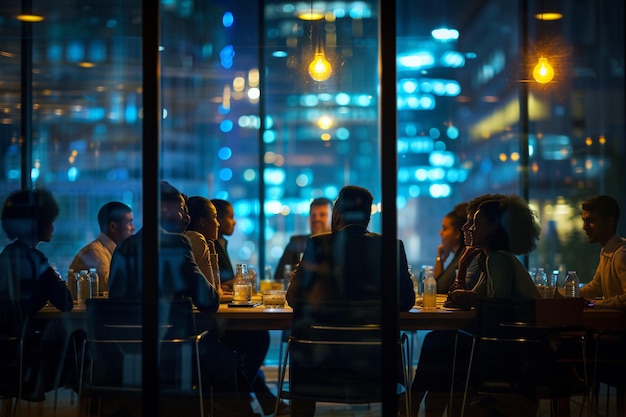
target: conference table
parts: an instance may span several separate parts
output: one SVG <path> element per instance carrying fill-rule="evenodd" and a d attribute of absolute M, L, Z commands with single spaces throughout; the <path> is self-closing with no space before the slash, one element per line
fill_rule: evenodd
<path fill-rule="evenodd" d="M 221 305 L 219 310 L 213 315 L 213 319 L 220 325 L 231 330 L 280 330 L 291 329 L 292 308 L 288 308 L 267 310 L 261 306 L 252 308 L 230 308 L 226 305 Z M 425 310 L 421 308 L 414 308 L 407 312 L 399 312 L 399 326 L 401 330 L 409 331 L 418 330 L 468 330 L 473 327 L 475 319 L 475 310 L 448 310 L 440 307 L 434 310 Z M 594 308 L 589 308 L 583 310 L 583 326 L 590 330 L 598 330 L 615 331 L 626 330 L 626 317 L 623 312 L 617 310 Z"/>
<path fill-rule="evenodd" d="M 201 329 L 211 329 L 215 328 L 233 330 L 286 330 L 291 328 L 291 323 L 293 310 L 289 307 L 274 309 L 268 309 L 262 306 L 243 308 L 234 308 L 225 303 L 221 305 L 216 313 L 203 313 L 198 311 L 196 315 L 197 326 Z M 426 310 L 420 307 L 414 308 L 407 312 L 399 312 L 399 328 L 404 331 L 425 330 L 470 330 L 474 325 L 476 315 L 474 310 L 454 310 L 442 308 L 442 300 L 435 310 Z M 626 315 L 618 310 L 595 308 L 586 308 L 583 312 L 583 326 L 591 331 L 626 331 Z M 33 319 L 42 321 L 53 320 L 61 320 L 78 329 L 84 326 L 85 304 L 76 304 L 71 312 L 62 313 L 53 307 L 44 307 Z"/>

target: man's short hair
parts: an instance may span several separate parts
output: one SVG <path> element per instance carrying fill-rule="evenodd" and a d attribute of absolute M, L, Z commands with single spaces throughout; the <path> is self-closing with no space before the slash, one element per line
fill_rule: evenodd
<path fill-rule="evenodd" d="M 344 186 L 340 191 L 334 206 L 333 210 L 338 210 L 345 224 L 361 224 L 366 226 L 369 222 L 371 213 L 371 209 L 373 201 L 373 195 L 365 188 L 357 186 Z"/>
<path fill-rule="evenodd" d="M 620 210 L 619 206 L 617 202 L 613 197 L 606 195 L 599 195 L 589 199 L 582 203 L 582 209 L 586 211 L 593 212 L 598 214 L 604 218 L 613 218 L 616 224 L 618 223 L 620 214 Z"/>
<path fill-rule="evenodd" d="M 101 207 L 98 213 L 98 222 L 100 229 L 101 233 L 107 233 L 109 222 L 118 222 L 122 220 L 125 214 L 132 212 L 132 209 L 127 205 L 121 202 L 117 201 L 113 201 L 105 204 Z"/>
<path fill-rule="evenodd" d="M 33 190 L 26 189 L 13 191 L 5 201 L 2 209 L 1 218 L 2 226 L 9 239 L 14 239 L 21 236 L 26 237 L 38 236 L 40 232 L 53 223 L 59 215 L 60 209 L 51 192 L 45 189 L 38 188 Z"/>
<path fill-rule="evenodd" d="M 160 188 L 160 194 L 161 202 L 179 202 L 182 195 L 180 191 L 173 186 L 167 181 L 161 181 Z"/>
<path fill-rule="evenodd" d="M 318 197 L 320 198 L 315 198 L 310 204 L 310 208 L 312 208 L 318 206 L 323 206 L 328 205 L 332 210 L 333 206 L 333 201 L 328 198 L 322 197 Z"/>

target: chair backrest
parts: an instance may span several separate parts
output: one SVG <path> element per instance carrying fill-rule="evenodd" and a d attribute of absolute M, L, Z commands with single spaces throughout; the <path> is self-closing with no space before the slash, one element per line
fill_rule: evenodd
<path fill-rule="evenodd" d="M 16 309 L 13 301 L 7 297 L 0 297 L 0 396 L 5 396 L 9 397 L 17 394 L 19 388 L 18 384 L 20 380 L 19 369 L 19 357 L 20 351 L 19 347 L 21 338 L 22 328 L 21 317 L 19 317 L 19 307 Z"/>
<path fill-rule="evenodd" d="M 536 300 L 536 320 L 537 324 L 549 326 L 582 326 L 583 312 L 585 305 L 585 300 L 582 298 L 552 298 L 550 299 L 540 299 Z"/>
<path fill-rule="evenodd" d="M 476 309 L 476 316 L 474 333 L 481 337 L 502 338 L 513 337 L 519 335 L 519 329 L 502 325 L 520 323 L 534 324 L 536 319 L 535 300 L 531 299 L 526 300 L 497 298 L 481 298 L 478 303 Z"/>
<path fill-rule="evenodd" d="M 290 359 L 290 395 L 294 398 L 305 398 L 322 401 L 353 403 L 363 403 L 379 401 L 381 397 L 381 362 L 380 303 L 368 302 L 333 302 L 299 305 L 294 308 L 299 310 L 299 320 L 293 324 L 293 336 L 289 341 Z M 392 365 L 399 356 L 388 362 Z"/>
<path fill-rule="evenodd" d="M 87 342 L 92 360 L 91 383 L 97 385 L 119 384 L 129 387 L 141 385 L 143 318 L 141 301 L 106 299 L 88 299 L 86 305 L 87 331 Z M 175 349 L 180 349 L 180 342 L 195 335 L 195 325 L 191 300 L 183 299 L 180 300 L 164 300 L 159 303 L 158 323 L 160 344 L 159 348 L 161 383 L 169 385 L 180 384 L 183 377 L 174 368 L 181 366 L 191 369 L 193 363 L 190 350 L 185 355 L 189 363 L 181 363 L 180 355 L 173 353 Z M 182 373 L 189 375 L 189 370 Z"/>

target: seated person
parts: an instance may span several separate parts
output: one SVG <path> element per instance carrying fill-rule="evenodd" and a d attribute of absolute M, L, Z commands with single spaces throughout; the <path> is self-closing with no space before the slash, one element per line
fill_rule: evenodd
<path fill-rule="evenodd" d="M 616 200 L 612 197 L 605 195 L 599 195 L 586 200 L 582 205 L 583 228 L 590 243 L 597 243 L 601 245 L 600 259 L 594 275 L 590 282 L 580 289 L 580 296 L 593 300 L 596 308 L 612 308 L 626 311 L 626 240 L 616 233 L 620 214 L 620 209 Z M 595 371 L 597 375 L 597 380 L 615 386 L 623 385 L 625 367 L 623 357 L 626 346 L 626 336 L 625 332 L 617 333 L 605 332 L 596 336 L 597 353 L 603 360 L 599 362 Z"/>
<path fill-rule="evenodd" d="M 224 238 L 233 234 L 236 223 L 234 216 L 234 210 L 232 204 L 227 201 L 219 199 L 212 199 L 211 201 L 215 207 L 217 212 L 217 217 L 219 224 L 218 237 L 215 242 L 215 246 L 218 257 L 220 273 L 220 278 L 222 289 L 227 292 L 232 292 L 232 285 L 235 273 L 227 250 L 228 241 Z"/>
<path fill-rule="evenodd" d="M 184 233 L 189 223 L 189 218 L 184 197 L 178 190 L 164 180 L 161 184 L 161 227 L 159 252 L 160 276 L 147 283 L 142 283 L 141 253 L 143 230 L 121 242 L 113 254 L 109 284 L 109 297 L 113 299 L 141 299 L 143 285 L 158 285 L 160 297 L 172 299 L 190 297 L 198 310 L 205 313 L 215 312 L 219 306 L 219 298 L 217 290 L 202 273 L 195 261 L 191 244 Z M 236 354 L 221 344 L 216 337 L 206 337 L 202 355 L 203 377 L 207 381 L 206 386 L 214 385 L 216 407 L 222 415 L 245 416 L 253 416 L 252 410 L 247 398 L 240 398 L 237 383 L 239 369 Z"/>
<path fill-rule="evenodd" d="M 442 227 L 440 231 L 441 243 L 438 247 L 436 260 L 434 268 L 434 277 L 437 282 L 437 294 L 447 294 L 455 280 L 459 260 L 465 248 L 465 242 L 462 227 L 466 219 L 466 203 L 462 203 L 455 206 L 453 210 L 445 215 L 442 221 Z M 453 257 L 447 265 L 445 264 L 452 253 Z"/>
<path fill-rule="evenodd" d="M 331 231 L 331 213 L 333 204 L 330 199 L 321 197 L 315 199 L 310 203 L 309 220 L 310 235 L 295 235 L 291 237 L 279 261 L 275 272 L 274 279 L 278 281 L 285 279 L 284 274 L 286 265 L 290 265 L 291 270 L 295 270 L 296 266 L 299 262 L 304 252 L 306 244 L 306 240 L 312 235 L 329 232 Z"/>
<path fill-rule="evenodd" d="M 46 257 L 37 247 L 39 242 L 50 242 L 54 229 L 54 223 L 59 214 L 59 208 L 51 193 L 43 188 L 34 190 L 21 190 L 12 192 L 3 204 L 1 216 L 2 226 L 9 239 L 14 240 L 5 247 L 0 255 L 0 295 L 2 302 L 12 305 L 12 314 L 16 319 L 16 326 L 21 327 L 28 316 L 35 314 L 49 302 L 61 311 L 70 311 L 74 307 L 70 292 L 57 273 L 50 265 Z M 24 387 L 25 396 L 38 400 L 43 399 L 43 393 L 55 389 L 54 380 L 57 376 L 58 366 L 67 351 L 70 335 L 63 329 L 51 325 L 41 329 L 29 329 L 28 335 L 36 335 L 41 338 L 40 342 L 36 341 L 34 346 L 26 345 L 27 351 Z M 2 327 L 9 323 L 0 323 Z M 8 304 L 1 307 L 8 308 Z M 21 332 L 21 328 L 14 331 Z"/>
<path fill-rule="evenodd" d="M 210 200 L 199 196 L 195 196 L 187 199 L 190 221 L 185 235 L 189 239 L 193 249 L 194 257 L 202 273 L 215 288 L 222 294 L 220 283 L 216 281 L 212 268 L 219 266 L 211 264 L 211 255 L 217 255 L 214 242 L 217 239 L 219 226 L 216 209 Z"/>
<path fill-rule="evenodd" d="M 101 207 L 98 213 L 98 221 L 100 232 L 96 239 L 80 249 L 69 266 L 76 274 L 82 270 L 88 270 L 95 267 L 99 280 L 99 291 L 102 292 L 108 291 L 108 287 L 109 271 L 112 255 L 116 247 L 120 242 L 133 234 L 135 230 L 133 223 L 133 214 L 131 208 L 122 202 L 113 201 L 105 204 Z"/>
<path fill-rule="evenodd" d="M 580 296 L 592 299 L 597 307 L 618 309 L 626 311 L 626 240 L 617 234 L 617 225 L 619 220 L 620 210 L 616 200 L 609 196 L 603 195 L 591 198 L 582 204 L 583 229 L 587 235 L 589 243 L 597 243 L 601 245 L 600 259 L 594 275 L 590 282 L 580 289 Z"/>
<path fill-rule="evenodd" d="M 311 324 L 316 318 L 309 315 L 318 305 L 322 305 L 326 302 L 347 302 L 368 301 L 380 303 L 381 287 L 386 280 L 394 277 L 381 276 L 375 272 L 381 270 L 382 236 L 368 231 L 373 196 L 368 190 L 355 186 L 346 186 L 341 189 L 332 211 L 332 232 L 313 236 L 308 239 L 304 255 L 292 278 L 287 294 L 288 302 L 293 308 L 292 334 L 297 337 L 306 336 Z M 406 256 L 402 242 L 398 240 L 398 267 L 399 275 L 397 279 L 399 291 L 398 307 L 400 311 L 409 311 L 414 304 L 414 294 L 411 280 L 409 276 Z M 315 402 L 302 400 L 291 400 L 292 414 L 303 417 L 315 415 Z M 365 358 L 357 358 L 364 363 L 364 374 L 375 372 Z M 317 366 L 312 357 L 307 363 L 307 367 Z M 363 316 L 372 316 L 370 311 L 362 311 Z M 334 317 L 339 323 L 344 317 Z"/>

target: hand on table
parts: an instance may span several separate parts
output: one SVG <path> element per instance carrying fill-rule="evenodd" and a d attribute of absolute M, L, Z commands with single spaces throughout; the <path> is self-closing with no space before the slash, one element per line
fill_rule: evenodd
<path fill-rule="evenodd" d="M 464 290 L 454 290 L 449 293 L 446 303 L 447 304 L 453 305 L 465 310 L 470 310 L 471 308 L 476 306 L 478 299 L 478 294 L 472 291 Z"/>

